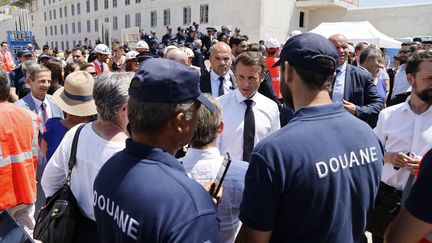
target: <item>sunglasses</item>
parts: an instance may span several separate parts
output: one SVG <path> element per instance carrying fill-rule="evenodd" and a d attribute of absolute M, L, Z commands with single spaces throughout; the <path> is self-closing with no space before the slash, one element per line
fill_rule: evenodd
<path fill-rule="evenodd" d="M 93 76 L 93 77 L 97 76 L 97 72 L 89 72 L 89 74 Z"/>

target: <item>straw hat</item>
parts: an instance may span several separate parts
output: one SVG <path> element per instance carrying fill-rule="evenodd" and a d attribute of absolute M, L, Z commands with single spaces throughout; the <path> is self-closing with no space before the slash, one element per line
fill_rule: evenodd
<path fill-rule="evenodd" d="M 64 87 L 59 88 L 53 95 L 53 98 L 56 104 L 64 111 L 69 114 L 77 116 L 88 116 L 92 115 L 97 114 L 95 103 L 93 97 L 93 92 L 94 80 L 92 76 L 87 72 L 83 71 L 75 71 L 67 76 L 64 83 Z"/>

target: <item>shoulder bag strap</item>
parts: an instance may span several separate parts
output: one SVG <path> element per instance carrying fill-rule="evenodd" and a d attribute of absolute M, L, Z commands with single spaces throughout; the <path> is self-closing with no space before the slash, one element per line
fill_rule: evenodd
<path fill-rule="evenodd" d="M 85 125 L 86 124 L 81 124 L 76 131 L 73 139 L 71 151 L 68 166 L 68 174 L 66 183 L 69 185 L 70 185 L 71 173 L 74 166 L 76 162 L 76 156 L 77 146 L 79 135 L 80 132 Z"/>

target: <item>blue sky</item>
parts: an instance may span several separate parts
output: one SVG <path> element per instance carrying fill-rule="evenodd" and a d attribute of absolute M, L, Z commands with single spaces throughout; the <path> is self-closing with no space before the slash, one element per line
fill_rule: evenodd
<path fill-rule="evenodd" d="M 361 2 L 361 6 L 364 7 L 380 6 L 391 5 L 406 4 L 425 3 L 432 3 L 432 0 L 360 0 Z"/>

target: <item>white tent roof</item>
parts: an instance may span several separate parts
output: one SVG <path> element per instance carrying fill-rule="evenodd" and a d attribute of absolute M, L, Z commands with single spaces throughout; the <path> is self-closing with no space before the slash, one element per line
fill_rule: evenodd
<path fill-rule="evenodd" d="M 346 36 L 350 42 L 356 44 L 362 41 L 366 41 L 371 44 L 374 44 L 382 48 L 400 48 L 401 42 L 397 41 L 392 38 L 387 36 L 376 29 L 370 22 L 366 21 L 360 21 L 356 22 L 326 22 L 322 23 L 317 27 L 308 32 L 316 33 L 321 35 L 327 38 L 334 34 L 342 34 Z"/>

